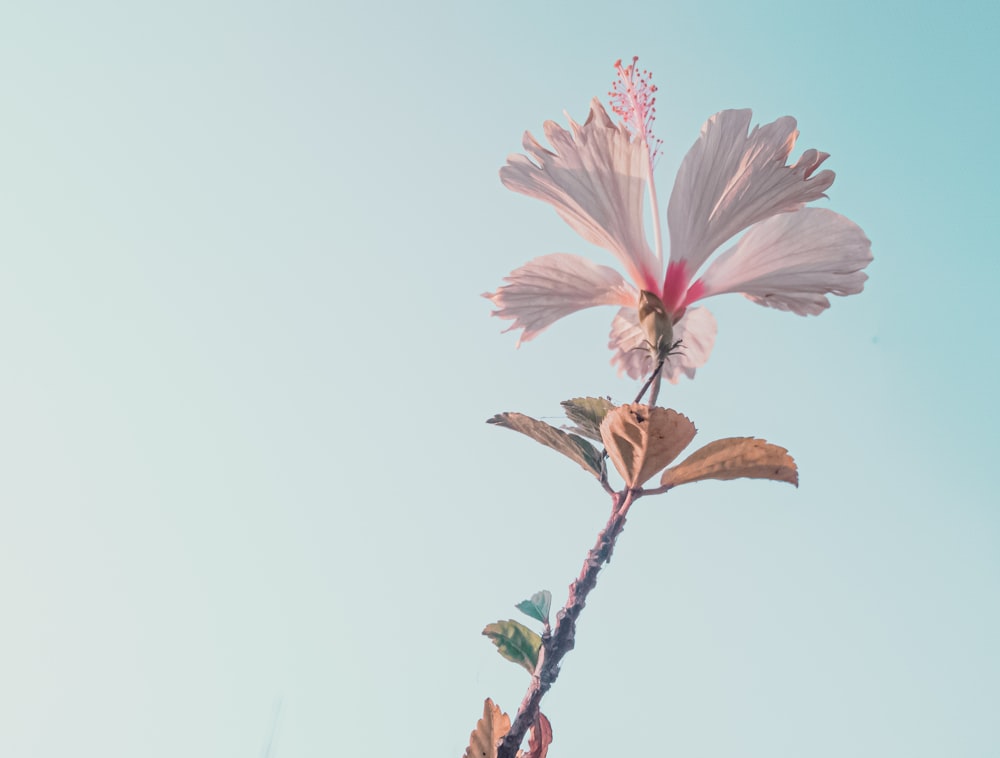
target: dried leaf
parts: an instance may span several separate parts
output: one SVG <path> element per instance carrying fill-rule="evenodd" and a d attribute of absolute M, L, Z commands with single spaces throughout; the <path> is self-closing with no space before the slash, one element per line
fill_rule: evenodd
<path fill-rule="evenodd" d="M 537 665 L 538 655 L 542 642 L 541 638 L 538 634 L 513 619 L 490 624 L 485 627 L 482 634 L 490 638 L 496 646 L 503 657 L 520 665 L 533 674 Z"/>
<path fill-rule="evenodd" d="M 600 426 L 607 413 L 616 407 L 610 400 L 604 398 L 582 397 L 561 402 L 568 419 L 576 425 L 569 430 L 599 442 L 603 442 L 600 433 Z"/>
<path fill-rule="evenodd" d="M 524 758 L 545 758 L 549 745 L 552 741 L 552 730 L 550 722 L 545 715 L 539 712 L 536 720 L 531 727 L 531 733 L 529 739 L 529 750 L 524 754 Z"/>
<path fill-rule="evenodd" d="M 798 487 L 798 472 L 794 460 L 784 448 L 750 437 L 737 437 L 718 440 L 704 446 L 676 466 L 665 471 L 661 479 L 661 484 L 673 487 L 681 484 L 708 479 L 729 480 L 739 478 L 768 479 L 787 482 Z"/>
<path fill-rule="evenodd" d="M 516 605 L 517 609 L 529 616 L 544 623 L 548 623 L 548 616 L 551 604 L 552 593 L 546 590 L 535 593 L 529 600 L 522 601 Z"/>
<path fill-rule="evenodd" d="M 520 413 L 512 412 L 504 412 L 496 415 L 486 422 L 522 433 L 568 457 L 599 479 L 601 478 L 602 464 L 602 455 L 595 447 L 578 435 L 570 434 L 550 425 Z"/>
<path fill-rule="evenodd" d="M 614 465 L 630 488 L 642 486 L 646 481 L 673 461 L 677 456 L 692 440 L 696 432 L 694 425 L 687 417 L 673 410 L 639 404 L 629 404 L 618 407 L 608 413 L 601 427 L 603 442 Z"/>
<path fill-rule="evenodd" d="M 510 729 L 510 718 L 488 697 L 484 705 L 484 714 L 470 735 L 470 741 L 463 758 L 497 758 L 497 745 Z"/>

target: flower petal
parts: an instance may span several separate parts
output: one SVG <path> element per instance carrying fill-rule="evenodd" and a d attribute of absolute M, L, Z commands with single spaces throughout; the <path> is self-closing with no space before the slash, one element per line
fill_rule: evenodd
<path fill-rule="evenodd" d="M 867 276 L 862 270 L 872 259 L 869 240 L 858 226 L 845 217 L 826 209 L 806 208 L 793 213 L 780 214 L 752 227 L 741 240 L 712 263 L 701 280 L 704 287 L 702 297 L 728 292 L 740 292 L 759 304 L 805 315 L 816 315 L 830 306 L 827 294 L 844 296 L 861 292 Z"/>
<path fill-rule="evenodd" d="M 508 283 L 492 293 L 483 293 L 499 308 L 491 315 L 515 321 L 506 331 L 523 328 L 518 344 L 532 339 L 557 320 L 578 310 L 599 305 L 619 305 L 636 302 L 637 293 L 618 272 L 608 267 L 597 264 L 579 256 L 559 253 L 539 257 L 516 269 L 503 280 Z"/>
<path fill-rule="evenodd" d="M 516 154 L 509 156 L 507 165 L 500 169 L 500 180 L 507 188 L 550 203 L 563 219 L 586 240 L 610 251 L 620 260 L 633 280 L 640 288 L 658 289 L 662 270 L 646 241 L 643 218 L 643 207 L 648 163 L 645 146 L 638 140 L 631 140 L 626 129 L 613 123 L 596 97 L 583 127 L 571 120 L 572 134 L 551 120 L 544 124 L 545 136 L 555 152 L 542 147 L 529 132 L 524 135 L 523 146 L 530 156 Z"/>
<path fill-rule="evenodd" d="M 798 136 L 795 119 L 787 116 L 747 133 L 752 115 L 750 109 L 722 111 L 709 118 L 703 127 L 699 138 L 683 160 L 677 175 L 668 208 L 672 261 L 685 261 L 688 274 L 694 275 L 710 254 L 727 240 L 752 225 L 778 213 L 796 210 L 805 203 L 821 198 L 834 181 L 834 173 L 828 170 L 812 175 L 829 154 L 808 149 L 792 167 L 785 164 Z"/>
<path fill-rule="evenodd" d="M 713 347 L 717 329 L 715 319 L 705 307 L 688 308 L 683 317 L 673 327 L 673 339 L 681 341 L 678 352 L 668 358 L 663 370 L 663 377 L 673 384 L 677 384 L 682 374 L 694 379 L 695 370 L 706 363 Z M 646 346 L 644 333 L 639 323 L 637 309 L 633 307 L 622 307 L 613 320 L 608 347 L 616 351 L 611 363 L 617 366 L 619 374 L 626 373 L 632 378 L 637 380 L 649 374 L 654 368 L 653 359 Z"/>

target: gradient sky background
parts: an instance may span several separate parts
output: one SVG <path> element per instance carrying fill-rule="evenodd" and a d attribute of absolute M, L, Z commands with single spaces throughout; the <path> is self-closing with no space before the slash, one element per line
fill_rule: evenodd
<path fill-rule="evenodd" d="M 871 236 L 875 258 L 865 292 L 812 319 L 760 308 L 735 295 L 709 302 L 720 326 L 714 354 L 695 381 L 665 387 L 660 399 L 694 419 L 700 440 L 753 434 L 790 448 L 801 468 L 801 488 L 766 482 L 699 483 L 638 504 L 582 619 L 577 643 L 544 707 L 555 729 L 551 757 L 653 754 L 689 758 L 804 756 L 990 756 L 1000 748 L 1000 517 L 997 494 L 997 330 L 998 4 L 991 2 L 722 3 L 398 3 L 120 2 L 9 4 L 0 14 L 0 355 L 0 755 L 15 757 L 116 756 L 272 756 L 461 756 L 486 696 L 515 711 L 529 677 L 499 657 L 479 631 L 541 587 L 559 604 L 607 515 L 608 497 L 572 462 L 483 421 L 501 409 L 554 418 L 560 400 L 586 394 L 631 399 L 637 386 L 614 375 L 605 346 L 612 308 L 573 316 L 518 351 L 479 295 L 532 256 L 563 250 L 618 264 L 581 240 L 546 206 L 503 189 L 496 170 L 545 119 L 585 118 L 589 99 L 610 89 L 614 60 L 638 54 L 659 85 L 660 189 L 663 206 L 677 166 L 707 116 L 726 107 L 753 107 L 756 121 L 794 114 L 802 131 L 797 150 L 826 149 L 838 178 L 823 205 L 851 217 Z"/>

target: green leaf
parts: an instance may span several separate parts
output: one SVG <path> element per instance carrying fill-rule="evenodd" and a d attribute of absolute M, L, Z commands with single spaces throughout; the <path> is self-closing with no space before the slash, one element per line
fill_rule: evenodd
<path fill-rule="evenodd" d="M 561 402 L 567 417 L 577 426 L 571 428 L 572 431 L 596 441 L 601 442 L 600 426 L 606 414 L 616 407 L 610 400 L 603 398 L 581 397 Z"/>
<path fill-rule="evenodd" d="M 547 624 L 551 603 L 551 594 L 548 590 L 543 590 L 535 593 L 529 600 L 520 601 L 515 607 L 530 617 Z"/>
<path fill-rule="evenodd" d="M 500 654 L 507 659 L 519 664 L 533 674 L 535 670 L 542 641 L 540 636 L 517 621 L 507 620 L 490 624 L 485 627 L 482 634 L 490 638 L 497 647 Z"/>
<path fill-rule="evenodd" d="M 602 455 L 595 447 L 581 437 L 563 431 L 546 423 L 516 412 L 504 412 L 496 415 L 486 422 L 522 433 L 568 457 L 599 479 L 601 478 L 602 464 Z"/>

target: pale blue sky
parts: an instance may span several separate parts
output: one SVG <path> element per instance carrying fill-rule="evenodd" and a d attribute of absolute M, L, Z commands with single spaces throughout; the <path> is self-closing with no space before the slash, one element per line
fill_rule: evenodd
<path fill-rule="evenodd" d="M 460 756 L 486 696 L 513 712 L 528 682 L 524 671 L 502 660 L 479 631 L 541 587 L 559 604 L 607 514 L 608 498 L 583 472 L 525 439 L 482 422 L 501 409 L 556 417 L 560 400 L 587 393 L 629 400 L 637 387 L 613 374 L 605 346 L 612 309 L 576 315 L 518 350 L 479 295 L 530 257 L 572 251 L 613 266 L 610 256 L 583 243 L 547 206 L 504 190 L 495 173 L 527 128 L 538 133 L 544 119 L 584 118 L 590 97 L 608 92 L 615 59 L 638 54 L 659 85 L 660 195 L 706 117 L 723 108 L 752 107 L 758 120 L 797 116 L 801 148 L 826 149 L 838 178 L 823 205 L 851 217 L 871 236 L 875 258 L 866 291 L 809 320 L 760 308 L 735 295 L 708 303 L 720 323 L 714 355 L 695 381 L 664 389 L 660 399 L 694 419 L 701 440 L 753 434 L 790 448 L 801 468 L 801 488 L 761 482 L 702 483 L 639 503 L 582 620 L 577 643 L 544 707 L 555 728 L 551 757 L 647 753 L 682 757 L 992 756 L 1000 743 L 1000 516 L 993 482 L 998 444 L 995 190 L 999 12 L 993 2 L 701 3 L 320 4 L 307 2 L 35 3 L 0 10 L 0 355 L 0 599 L 0 755 L 39 758 L 75 755 L 261 757 L 281 703 L 270 756 Z"/>

